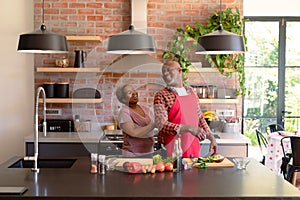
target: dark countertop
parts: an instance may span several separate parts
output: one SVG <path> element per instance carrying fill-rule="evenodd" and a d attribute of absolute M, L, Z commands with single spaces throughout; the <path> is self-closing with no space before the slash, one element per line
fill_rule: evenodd
<path fill-rule="evenodd" d="M 171 199 L 173 200 L 185 198 L 192 199 L 300 199 L 300 191 L 289 183 L 273 173 L 254 159 L 252 159 L 246 170 L 237 170 L 235 167 L 231 168 L 216 168 L 198 169 L 196 168 L 178 173 L 167 172 L 163 173 L 147 174 L 129 174 L 118 171 L 107 171 L 106 175 L 90 174 L 90 157 L 80 157 L 70 169 L 50 169 L 42 168 L 39 173 L 32 172 L 31 169 L 20 169 L 6 168 L 19 158 L 15 157 L 0 165 L 0 186 L 25 186 L 29 189 L 24 194 L 19 196 L 13 195 L 0 195 L 0 199 L 39 199 L 43 197 L 48 197 L 54 199 L 139 199 Z"/>

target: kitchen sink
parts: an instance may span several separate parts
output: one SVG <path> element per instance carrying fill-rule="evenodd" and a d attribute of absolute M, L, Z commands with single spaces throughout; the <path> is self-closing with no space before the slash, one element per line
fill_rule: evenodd
<path fill-rule="evenodd" d="M 62 159 L 44 158 L 40 158 L 42 159 L 38 159 L 38 168 L 71 168 L 77 159 Z M 34 161 L 30 160 L 19 159 L 19 160 L 14 163 L 7 168 L 33 168 L 34 166 Z"/>

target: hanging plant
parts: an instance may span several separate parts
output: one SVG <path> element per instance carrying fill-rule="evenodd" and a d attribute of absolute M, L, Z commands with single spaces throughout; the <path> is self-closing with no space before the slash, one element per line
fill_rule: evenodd
<path fill-rule="evenodd" d="M 172 57 L 179 57 L 187 67 L 191 65 L 187 58 L 187 54 L 191 49 L 185 49 L 184 45 L 177 46 L 179 44 L 188 41 L 188 38 L 192 38 L 196 41 L 192 44 L 194 48 L 199 37 L 217 30 L 220 24 L 220 20 L 221 19 L 223 27 L 224 30 L 237 34 L 242 35 L 245 20 L 241 19 L 239 11 L 237 7 L 233 13 L 231 8 L 227 8 L 225 12 L 220 12 L 216 12 L 207 20 L 206 25 L 201 24 L 200 22 L 196 22 L 194 27 L 187 25 L 185 30 L 181 29 L 177 29 L 176 35 L 181 37 L 175 37 L 174 40 L 169 42 L 167 50 L 163 53 L 163 60 Z M 246 90 L 245 85 L 244 60 L 244 54 L 222 54 L 218 55 L 205 55 L 205 59 L 210 63 L 211 67 L 216 67 L 221 74 L 227 77 L 232 77 L 233 73 L 238 73 L 238 78 L 239 86 L 237 89 L 236 95 L 240 95 L 244 96 L 250 92 Z M 175 45 L 177 47 L 177 51 L 172 51 L 172 45 Z M 246 45 L 246 39 L 243 35 L 245 43 Z M 184 52 L 184 55 L 179 53 Z M 187 62 L 190 65 L 186 65 Z M 221 13 L 221 18 L 220 17 L 220 13 Z"/>

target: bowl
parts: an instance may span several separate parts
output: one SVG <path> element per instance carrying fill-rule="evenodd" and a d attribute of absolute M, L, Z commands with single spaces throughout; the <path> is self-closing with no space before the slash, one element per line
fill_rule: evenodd
<path fill-rule="evenodd" d="M 238 158 L 233 158 L 233 160 L 238 170 L 239 169 L 246 169 L 246 168 L 250 161 L 249 158 L 245 157 L 236 157 Z"/>

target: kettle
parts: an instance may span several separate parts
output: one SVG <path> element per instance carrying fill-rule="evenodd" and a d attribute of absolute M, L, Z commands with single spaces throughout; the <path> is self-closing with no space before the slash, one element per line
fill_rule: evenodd
<path fill-rule="evenodd" d="M 75 56 L 74 67 L 77 68 L 82 68 L 86 67 L 84 65 L 85 60 L 86 62 L 87 53 L 86 51 L 80 50 L 75 50 Z"/>

